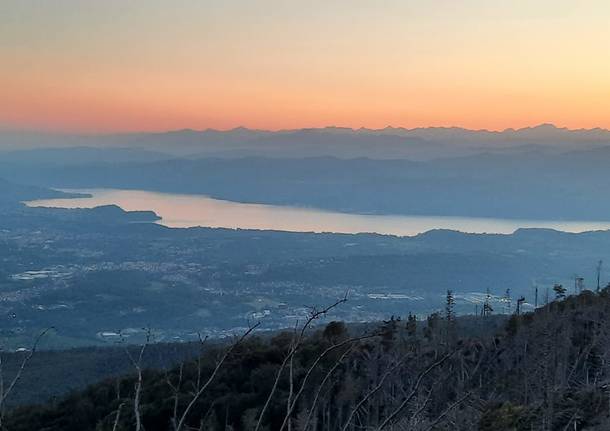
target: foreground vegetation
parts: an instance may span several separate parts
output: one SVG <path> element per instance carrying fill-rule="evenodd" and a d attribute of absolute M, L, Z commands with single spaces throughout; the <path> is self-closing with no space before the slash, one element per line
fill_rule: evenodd
<path fill-rule="evenodd" d="M 310 325 L 340 302 L 324 310 L 312 310 L 309 320 L 291 331 L 268 338 L 258 338 L 255 327 L 228 346 L 212 346 L 198 359 L 184 363 L 168 371 L 144 370 L 140 362 L 148 350 L 146 345 L 128 355 L 136 372 L 128 377 L 110 379 L 53 403 L 16 409 L 5 417 L 4 428 L 10 430 L 267 430 L 552 430 L 601 430 L 610 427 L 609 366 L 610 360 L 610 291 L 606 288 L 598 294 L 588 291 L 566 299 L 560 299 L 530 313 L 512 316 L 500 331 L 485 331 L 486 325 L 497 321 L 491 316 L 465 320 L 455 319 L 449 306 L 445 313 L 430 316 L 425 324 L 410 316 L 403 320 L 393 318 L 374 328 L 356 334 L 342 323 L 334 321 L 318 331 L 309 331 Z"/>

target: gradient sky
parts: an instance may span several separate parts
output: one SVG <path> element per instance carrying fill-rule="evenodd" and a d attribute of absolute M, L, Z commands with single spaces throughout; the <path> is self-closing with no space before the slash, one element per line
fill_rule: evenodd
<path fill-rule="evenodd" d="M 0 126 L 4 128 L 91 132 L 248 127 L 274 129 L 335 125 L 357 127 L 456 125 L 471 128 L 501 129 L 549 122 L 573 128 L 610 127 L 610 3 L 606 0 L 526 0 L 520 1 L 456 0 L 322 0 L 295 1 L 285 0 L 164 0 L 71 0 L 1 0 L 0 5 Z"/>

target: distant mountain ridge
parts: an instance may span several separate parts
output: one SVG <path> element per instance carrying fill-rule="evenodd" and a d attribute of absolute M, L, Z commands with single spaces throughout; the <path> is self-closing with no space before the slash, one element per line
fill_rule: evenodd
<path fill-rule="evenodd" d="M 484 151 L 504 151 L 508 148 L 532 147 L 544 150 L 568 151 L 610 144 L 610 131 L 602 128 L 572 130 L 548 124 L 542 124 L 537 126 L 499 131 L 473 130 L 457 127 L 404 128 L 391 126 L 381 129 L 333 127 L 311 128 L 272 131 L 251 129 L 240 127 L 229 130 L 197 130 L 187 129 L 155 133 L 130 133 L 105 135 L 49 134 L 29 132 L 0 132 L 0 151 L 19 150 L 38 148 L 86 147 L 119 148 L 146 151 L 149 158 L 154 156 L 207 157 L 213 156 L 230 158 L 250 156 L 273 157 L 304 157 L 331 156 L 343 158 L 364 157 L 385 159 L 402 158 L 424 160 L 441 157 L 475 154 Z"/>
<path fill-rule="evenodd" d="M 305 206 L 351 213 L 490 217 L 524 219 L 601 221 L 610 219 L 610 203 L 602 197 L 610 185 L 610 132 L 601 129 L 571 130 L 548 125 L 498 132 L 452 128 L 357 130 L 336 127 L 273 132 L 240 128 L 229 131 L 202 131 L 186 130 L 154 134 L 136 134 L 90 137 L 85 146 L 62 147 L 0 152 L 0 176 L 14 182 L 64 189 L 113 188 L 207 195 L 236 202 Z"/>
<path fill-rule="evenodd" d="M 17 184 L 0 178 L 0 205 L 17 204 L 21 201 L 39 199 L 44 199 L 68 197 L 75 196 L 74 194 L 69 194 L 39 186 Z"/>
<path fill-rule="evenodd" d="M 591 150 L 572 154 L 547 155 L 529 152 L 525 154 L 481 154 L 467 157 L 439 159 L 425 162 L 402 160 L 342 159 L 330 157 L 277 159 L 255 157 L 230 159 L 226 158 L 174 159 L 150 163 L 99 164 L 64 166 L 0 164 L 0 175 L 15 182 L 44 185 L 60 189 L 116 188 L 187 194 L 199 194 L 237 202 L 311 207 L 349 213 L 430 216 L 491 217 L 530 220 L 574 220 L 601 221 L 610 219 L 610 203 L 602 197 L 610 185 L 607 169 L 610 158 L 610 151 Z"/>

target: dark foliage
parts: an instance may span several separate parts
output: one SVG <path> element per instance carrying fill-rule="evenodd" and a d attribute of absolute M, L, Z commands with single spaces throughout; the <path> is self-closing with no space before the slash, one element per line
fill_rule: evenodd
<path fill-rule="evenodd" d="M 194 403 L 182 429 L 231 430 L 255 430 L 263 406 L 270 401 L 258 430 L 328 430 L 384 429 L 393 430 L 601 430 L 610 427 L 608 387 L 609 378 L 610 330 L 607 321 L 610 311 L 610 293 L 604 289 L 598 295 L 589 291 L 558 301 L 521 316 L 514 315 L 499 334 L 474 336 L 474 332 L 459 327 L 460 319 L 450 323 L 457 332 L 447 331 L 446 319 L 434 317 L 424 330 L 418 330 L 413 319 L 385 321 L 371 337 L 356 339 L 342 323 L 334 322 L 306 339 L 293 357 L 292 367 L 281 368 L 295 341 L 294 333 L 282 333 L 270 339 L 252 337 L 235 346 L 210 385 Z M 113 430 L 134 430 L 134 376 L 102 382 L 53 404 L 19 408 L 8 415 L 6 430 Z M 199 360 L 186 363 L 170 371 L 145 371 L 141 410 L 145 431 L 172 430 L 196 391 L 213 372 L 226 348 L 210 348 Z M 478 317 L 474 323 L 483 326 L 492 318 Z M 281 369 L 277 390 L 273 392 L 275 378 Z M 291 401 L 295 408 L 287 414 Z"/>

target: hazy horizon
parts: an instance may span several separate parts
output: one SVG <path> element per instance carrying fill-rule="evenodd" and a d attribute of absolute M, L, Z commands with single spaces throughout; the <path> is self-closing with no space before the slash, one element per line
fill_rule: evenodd
<path fill-rule="evenodd" d="M 306 126 L 291 128 L 252 128 L 241 125 L 223 128 L 206 127 L 202 128 L 188 127 L 176 129 L 143 130 L 125 131 L 118 130 L 103 132 L 93 132 L 89 133 L 70 130 L 65 131 L 44 129 L 23 129 L 0 126 L 0 133 L 16 133 L 61 136 L 101 137 L 119 135 L 162 134 L 167 133 L 190 132 L 202 133 L 207 132 L 218 132 L 223 133 L 239 131 L 265 132 L 276 133 L 316 130 L 341 130 L 357 132 L 363 131 L 380 132 L 391 130 L 414 132 L 421 130 L 458 130 L 470 132 L 477 132 L 499 134 L 509 132 L 527 131 L 546 128 L 569 132 L 597 131 L 604 132 L 610 132 L 610 127 L 595 126 L 589 127 L 570 127 L 549 122 L 542 122 L 518 127 L 507 127 L 498 129 L 488 128 L 472 128 L 460 125 L 426 125 L 411 127 L 398 124 L 392 124 L 381 127 L 349 126 L 332 124 L 317 126 Z"/>

